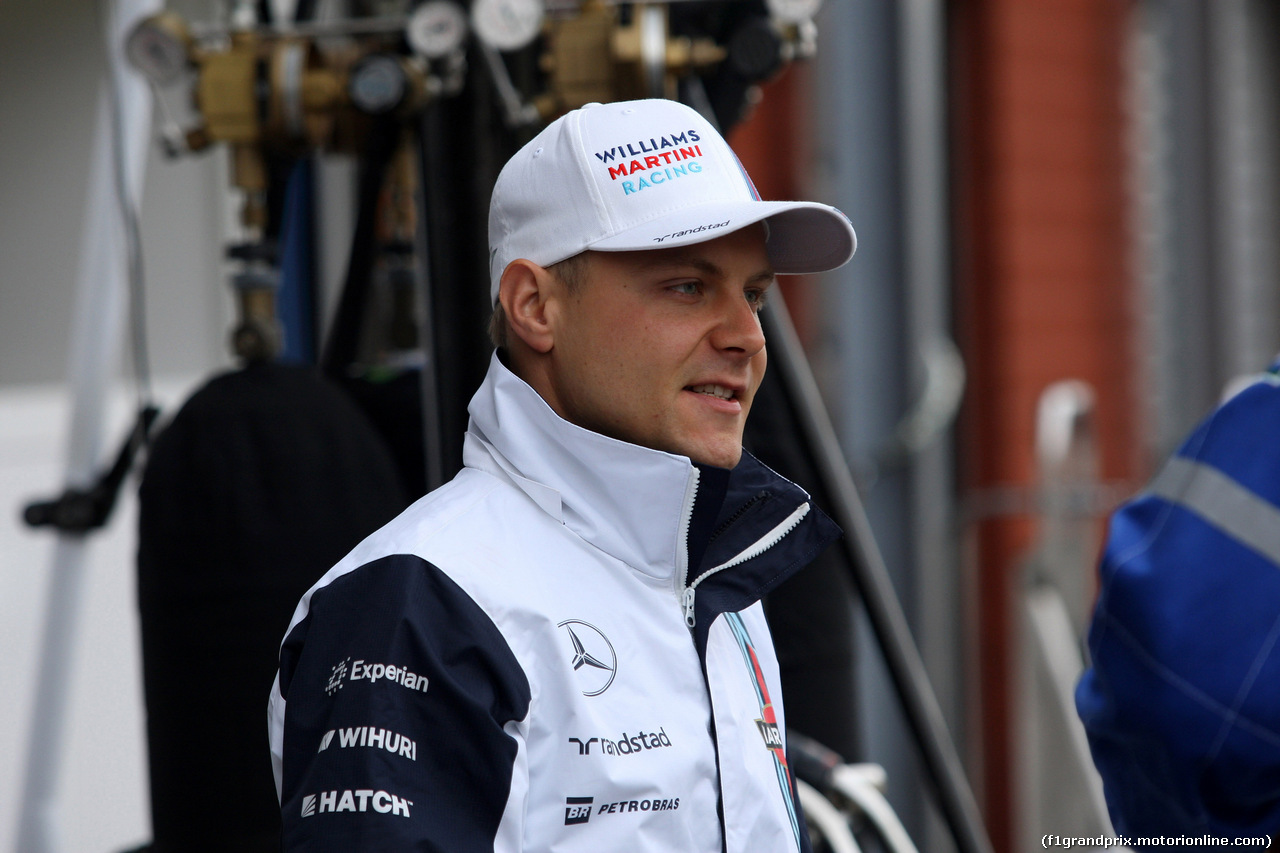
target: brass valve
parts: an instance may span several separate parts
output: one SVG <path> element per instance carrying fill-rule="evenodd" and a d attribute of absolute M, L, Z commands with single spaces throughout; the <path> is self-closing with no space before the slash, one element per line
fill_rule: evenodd
<path fill-rule="evenodd" d="M 651 97 L 675 98 L 679 77 L 713 67 L 726 59 L 726 50 L 712 40 L 670 36 L 666 3 L 634 3 L 629 23 L 621 23 L 616 5 L 598 0 L 587 0 L 573 17 L 551 20 L 548 26 L 548 49 L 540 59 L 541 68 L 550 78 L 549 92 L 534 100 L 542 116 L 549 117 L 588 103 Z"/>

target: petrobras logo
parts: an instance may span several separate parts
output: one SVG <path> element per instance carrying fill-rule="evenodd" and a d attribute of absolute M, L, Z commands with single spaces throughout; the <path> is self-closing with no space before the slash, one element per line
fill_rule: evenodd
<path fill-rule="evenodd" d="M 599 804 L 596 815 L 631 814 L 638 813 L 678 810 L 680 803 L 679 797 L 675 798 L 649 798 L 638 800 L 625 800 Z"/>
<path fill-rule="evenodd" d="M 566 797 L 565 825 L 586 824 L 590 819 L 594 797 Z"/>
<path fill-rule="evenodd" d="M 411 672 L 407 667 L 378 663 L 367 663 L 363 660 L 354 660 L 349 657 L 333 666 L 325 690 L 326 694 L 331 696 L 348 682 L 367 681 L 374 683 L 384 679 L 410 690 L 425 693 L 428 688 L 428 677 Z"/>
<path fill-rule="evenodd" d="M 566 798 L 565 826 L 585 824 L 589 822 L 593 815 L 599 819 L 603 816 L 634 814 L 671 811 L 678 810 L 680 803 L 679 798 L 649 797 L 640 799 L 605 802 L 595 805 L 595 796 L 575 796 Z"/>
<path fill-rule="evenodd" d="M 567 741 L 577 745 L 579 755 L 592 755 L 592 746 L 596 747 L 595 755 L 627 756 L 650 750 L 670 747 L 672 743 L 664 727 L 654 732 L 639 731 L 634 737 L 625 732 L 617 739 L 592 737 L 585 739 L 571 737 Z"/>
<path fill-rule="evenodd" d="M 700 137 L 695 129 L 637 140 L 594 153 L 607 171 L 609 181 L 620 187 L 624 196 L 635 194 L 702 171 Z"/>
<path fill-rule="evenodd" d="M 328 731 L 322 738 L 317 752 L 324 752 L 333 744 L 335 733 L 337 737 L 337 748 L 365 747 L 385 750 L 393 754 L 398 754 L 416 762 L 417 744 L 415 740 L 389 730 L 368 726 L 344 728 Z"/>
<path fill-rule="evenodd" d="M 304 818 L 327 813 L 352 812 L 373 812 L 379 814 L 409 818 L 413 802 L 382 790 L 358 789 L 356 790 L 333 790 L 303 796 L 300 816 Z"/>

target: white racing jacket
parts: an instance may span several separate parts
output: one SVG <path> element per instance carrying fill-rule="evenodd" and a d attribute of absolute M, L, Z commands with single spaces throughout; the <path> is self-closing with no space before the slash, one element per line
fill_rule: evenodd
<path fill-rule="evenodd" d="M 686 458 L 613 440 L 567 423 L 496 358 L 471 404 L 463 472 L 359 545 L 302 597 L 281 648 L 279 673 L 270 697 L 269 731 L 286 851 L 628 851 L 632 853 L 765 853 L 810 849 L 787 761 L 778 667 L 759 598 L 812 560 L 839 532 L 802 491 L 746 454 L 733 471 L 694 465 Z"/>

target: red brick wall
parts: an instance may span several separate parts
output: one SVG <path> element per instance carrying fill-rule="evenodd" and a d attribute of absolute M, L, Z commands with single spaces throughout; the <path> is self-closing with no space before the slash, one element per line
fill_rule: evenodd
<path fill-rule="evenodd" d="M 804 63 L 791 63 L 780 74 L 762 87 L 762 99 L 740 124 L 730 130 L 728 140 L 746 169 L 762 198 L 766 200 L 788 200 L 808 198 L 805 175 L 809 166 L 805 154 L 809 147 L 811 127 L 806 94 L 810 91 L 812 68 Z M 805 276 L 786 276 L 779 283 L 801 340 L 808 340 L 813 294 L 813 280 Z"/>
<path fill-rule="evenodd" d="M 1123 100 L 1123 55 L 1129 3 L 1124 0 L 958 0 L 950 5 L 957 331 L 971 377 L 961 424 L 960 477 L 964 493 L 1034 483 L 1034 418 L 1038 396 L 1051 382 L 1074 377 L 1092 384 L 1096 392 L 1103 479 L 1133 479 L 1137 460 L 1132 365 Z M 1013 776 L 1011 690 L 1013 595 L 1017 570 L 1031 543 L 1032 527 L 1026 519 L 1003 517 L 978 521 L 968 532 L 975 545 L 978 680 L 977 717 L 983 770 L 979 787 L 996 850 L 1012 853 Z"/>

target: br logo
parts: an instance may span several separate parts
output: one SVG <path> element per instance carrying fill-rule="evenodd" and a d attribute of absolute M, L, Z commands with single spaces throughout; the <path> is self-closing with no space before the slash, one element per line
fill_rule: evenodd
<path fill-rule="evenodd" d="M 583 824 L 588 823 L 591 813 L 593 797 L 566 797 L 565 825 Z"/>

